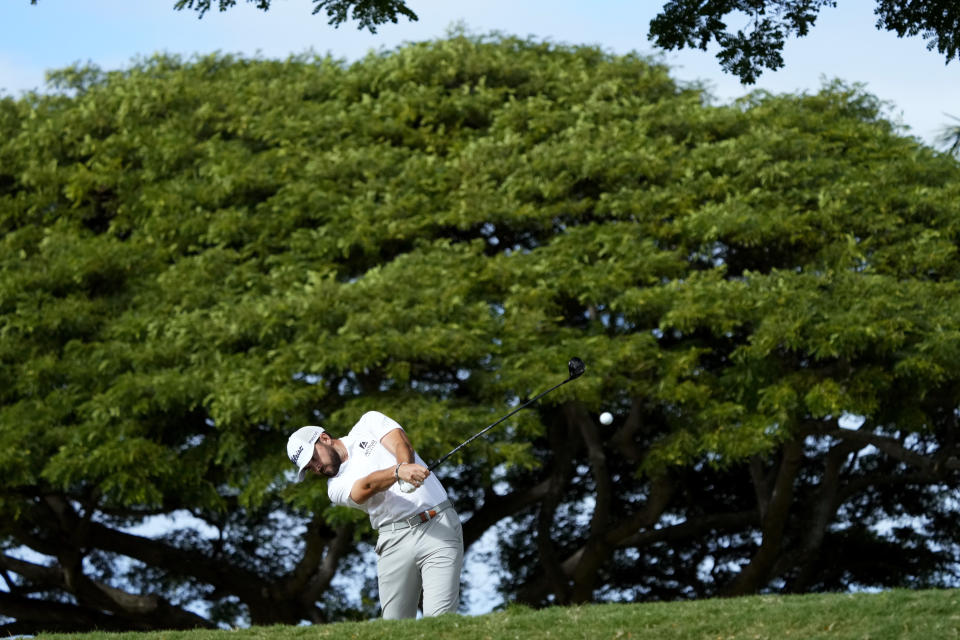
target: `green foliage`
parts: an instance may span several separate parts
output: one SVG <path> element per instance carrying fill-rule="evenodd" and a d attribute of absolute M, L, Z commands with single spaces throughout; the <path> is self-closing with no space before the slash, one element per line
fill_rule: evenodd
<path fill-rule="evenodd" d="M 784 67 L 782 52 L 786 40 L 792 36 L 803 37 L 814 25 L 821 10 L 837 7 L 837 0 L 738 0 L 727 2 L 701 2 L 693 0 L 670 0 L 664 4 L 663 9 L 651 22 L 649 37 L 658 46 L 668 50 L 695 47 L 705 51 L 713 40 L 720 47 L 717 56 L 724 70 L 739 77 L 744 84 L 754 84 L 765 68 L 775 70 Z M 922 35 L 928 42 L 928 50 L 936 48 L 949 62 L 960 55 L 960 34 L 958 30 L 960 11 L 953 0 L 930 0 L 923 2 L 904 2 L 896 0 L 876 0 L 877 27 L 895 32 L 898 37 Z M 734 30 L 729 27 L 728 22 L 741 23 L 745 27 Z"/>
<path fill-rule="evenodd" d="M 746 84 L 753 84 L 759 75 L 761 66 L 775 70 L 785 65 L 781 53 L 786 39 L 792 34 L 800 36 L 807 35 L 822 7 L 836 7 L 836 0 L 767 1 L 745 0 L 736 2 L 696 4 L 683 0 L 666 2 L 662 13 L 651 21 L 649 38 L 668 50 L 694 46 L 705 51 L 712 40 L 716 39 L 720 47 L 718 57 L 724 70 L 737 76 Z M 749 16 L 750 29 L 730 33 L 724 21 L 728 15 L 739 13 Z"/>
<path fill-rule="evenodd" d="M 616 460 L 618 483 L 657 477 L 705 463 L 726 470 L 802 436 L 809 424 L 856 413 L 876 428 L 902 433 L 935 431 L 945 407 L 955 407 L 960 339 L 958 172 L 956 162 L 897 134 L 875 99 L 855 87 L 832 85 L 811 96 L 754 95 L 731 107 L 712 108 L 698 91 L 675 85 L 665 68 L 640 58 L 498 36 L 458 36 L 367 56 L 351 66 L 329 58 L 262 59 L 153 57 L 119 72 L 76 67 L 51 74 L 61 92 L 0 101 L 0 533 L 7 549 L 26 544 L 65 566 L 100 543 L 181 577 L 217 614 L 241 600 L 255 623 L 323 618 L 325 612 L 289 596 L 317 566 L 297 569 L 296 554 L 264 564 L 255 548 L 306 525 L 297 545 L 365 534 L 358 517 L 330 508 L 320 482 L 289 486 L 291 467 L 282 453 L 286 435 L 301 424 L 320 424 L 341 435 L 367 410 L 379 409 L 404 423 L 423 458 L 435 459 L 511 407 L 563 378 L 568 357 L 583 357 L 588 373 L 522 414 L 454 459 L 448 484 L 467 507 L 493 495 L 493 470 L 534 474 L 558 452 L 543 445 L 562 425 L 561 408 L 637 410 L 647 431 L 626 436 L 644 455 Z M 187 538 L 171 546 L 256 572 L 273 590 L 243 590 L 234 578 L 170 567 L 142 542 L 142 552 L 77 531 L 62 551 L 54 550 L 46 498 L 61 495 L 85 520 L 122 530 L 157 514 L 187 512 L 206 521 L 227 544 Z M 629 484 L 620 497 L 628 514 L 643 489 Z M 541 480 L 527 476 L 508 490 L 519 494 Z M 134 565 L 113 583 L 124 588 L 140 569 Z M 265 514 L 279 509 L 289 521 L 279 524 Z M 606 433 L 601 446 L 622 451 Z"/>
<path fill-rule="evenodd" d="M 359 29 L 366 28 L 372 33 L 376 33 L 376 27 L 389 21 L 396 24 L 400 15 L 412 21 L 417 21 L 417 15 L 400 0 L 312 0 L 315 5 L 313 15 L 324 9 L 330 19 L 328 24 L 338 27 L 349 19 L 357 20 Z M 213 0 L 176 0 L 173 7 L 179 11 L 185 8 L 197 11 L 200 18 L 212 8 Z M 218 11 L 226 11 L 236 5 L 236 0 L 218 0 Z M 256 3 L 257 8 L 265 11 L 270 9 L 271 0 L 246 0 L 250 3 Z M 34 5 L 37 0 L 31 0 Z"/>
<path fill-rule="evenodd" d="M 921 35 L 928 40 L 927 48 L 931 50 L 935 49 L 949 61 L 960 57 L 960 35 L 957 31 L 957 25 L 960 18 L 960 10 L 955 3 L 945 0 L 935 0 L 931 2 L 906 4 L 889 0 L 878 0 L 878 6 L 875 12 L 879 17 L 877 26 L 882 26 L 891 31 L 895 31 L 899 37 Z"/>

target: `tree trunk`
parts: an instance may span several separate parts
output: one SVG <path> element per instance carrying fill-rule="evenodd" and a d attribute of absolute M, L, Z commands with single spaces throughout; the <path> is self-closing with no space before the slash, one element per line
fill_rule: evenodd
<path fill-rule="evenodd" d="M 780 466 L 772 493 L 769 500 L 766 513 L 761 522 L 762 541 L 760 547 L 740 574 L 725 591 L 725 595 L 736 596 L 754 593 L 769 581 L 771 571 L 782 548 L 783 536 L 793 499 L 793 485 L 803 459 L 802 445 L 800 441 L 794 440 L 786 443 L 783 448 Z"/>

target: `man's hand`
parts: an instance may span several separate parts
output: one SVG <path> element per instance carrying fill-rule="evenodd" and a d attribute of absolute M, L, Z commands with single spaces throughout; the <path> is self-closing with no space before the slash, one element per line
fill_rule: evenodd
<path fill-rule="evenodd" d="M 400 480 L 405 481 L 417 487 L 421 486 L 426 479 L 430 472 L 427 467 L 414 463 L 401 463 L 396 474 Z"/>
<path fill-rule="evenodd" d="M 412 484 L 416 488 L 421 486 L 430 472 L 428 468 L 414 462 L 415 458 L 412 444 L 403 430 L 398 428 L 387 433 L 380 442 L 396 459 L 399 466 L 396 473 L 397 479 Z"/>

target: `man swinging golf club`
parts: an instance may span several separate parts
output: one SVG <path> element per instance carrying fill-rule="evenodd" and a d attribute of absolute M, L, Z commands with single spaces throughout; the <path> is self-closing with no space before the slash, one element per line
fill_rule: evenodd
<path fill-rule="evenodd" d="M 465 441 L 428 467 L 415 451 L 401 425 L 376 410 L 364 414 L 345 437 L 335 440 L 319 426 L 304 426 L 288 438 L 287 454 L 298 470 L 297 482 L 302 482 L 307 471 L 328 477 L 328 494 L 332 503 L 360 509 L 368 513 L 373 528 L 377 530 L 378 578 L 382 614 L 385 619 L 414 618 L 422 590 L 424 617 L 456 611 L 459 603 L 459 582 L 463 559 L 463 540 L 461 523 L 442 485 L 430 471 L 461 449 L 534 401 L 584 374 L 586 364 L 575 356 L 568 363 L 568 378 L 527 401 Z"/>
<path fill-rule="evenodd" d="M 456 611 L 459 604 L 460 575 L 463 561 L 463 540 L 461 523 L 442 485 L 416 453 L 405 432 L 397 422 L 379 412 L 372 411 L 363 415 L 346 436 L 334 439 L 320 426 L 304 426 L 291 435 L 287 445 L 288 456 L 298 470 L 297 482 L 301 482 L 308 471 L 328 478 L 327 492 L 332 503 L 366 511 L 378 536 L 376 546 L 380 602 L 383 619 L 415 618 L 422 590 L 424 616 L 434 616 Z"/>

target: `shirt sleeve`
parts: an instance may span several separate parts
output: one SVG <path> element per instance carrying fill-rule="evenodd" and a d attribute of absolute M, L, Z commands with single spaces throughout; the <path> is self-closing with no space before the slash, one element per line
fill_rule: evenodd
<path fill-rule="evenodd" d="M 348 482 L 346 478 L 342 477 L 328 479 L 327 487 L 328 491 L 328 496 L 331 502 L 336 505 L 345 506 L 356 507 L 356 505 L 350 497 L 350 491 L 352 487 L 352 483 Z"/>
<path fill-rule="evenodd" d="M 365 413 L 362 419 L 367 425 L 369 435 L 379 442 L 386 434 L 395 429 L 399 429 L 403 430 L 400 424 L 386 415 L 376 411 L 372 411 Z"/>

